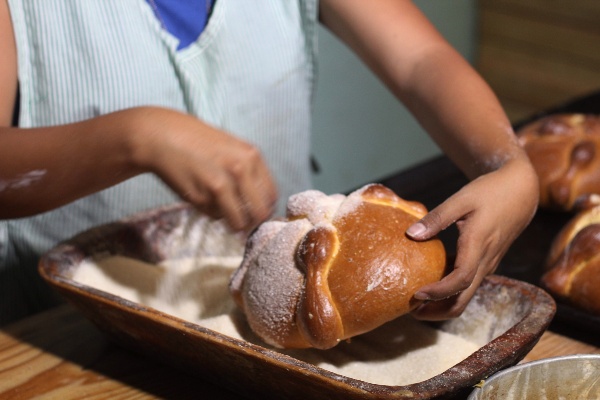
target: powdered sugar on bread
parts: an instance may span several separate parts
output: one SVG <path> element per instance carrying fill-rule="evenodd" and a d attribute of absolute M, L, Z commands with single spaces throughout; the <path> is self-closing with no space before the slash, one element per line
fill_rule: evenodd
<path fill-rule="evenodd" d="M 246 271 L 241 297 L 246 308 L 249 323 L 253 330 L 260 335 L 267 343 L 275 345 L 293 335 L 292 330 L 295 330 L 295 311 L 301 292 L 304 275 L 296 268 L 295 257 L 296 245 L 312 226 L 306 219 L 288 222 L 279 230 L 263 248 L 261 252 L 251 259 L 248 268 L 251 272 Z"/>

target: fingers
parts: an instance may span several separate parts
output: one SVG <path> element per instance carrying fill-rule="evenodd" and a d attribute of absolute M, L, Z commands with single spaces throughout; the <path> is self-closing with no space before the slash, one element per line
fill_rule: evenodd
<path fill-rule="evenodd" d="M 413 315 L 418 319 L 427 320 L 441 320 L 458 317 L 462 313 L 481 282 L 484 276 L 487 275 L 488 268 L 482 267 L 486 260 L 481 260 L 478 252 L 468 250 L 462 253 L 459 253 L 453 271 L 440 281 L 423 287 L 418 290 L 414 297 L 420 300 L 424 300 L 423 304 L 413 311 Z"/>
<path fill-rule="evenodd" d="M 477 225 L 477 220 L 459 220 L 459 229 L 460 233 L 457 248 L 457 254 L 452 271 L 440 281 L 422 287 L 416 292 L 414 298 L 426 301 L 412 313 L 416 318 L 426 320 L 442 320 L 459 316 L 464 310 L 485 276 L 493 272 L 496 268 L 502 255 L 505 250 L 505 246 L 499 246 L 495 240 L 483 239 L 484 234 L 480 231 L 474 230 L 471 225 Z"/>
<path fill-rule="evenodd" d="M 463 216 L 466 211 L 459 206 L 460 202 L 452 197 L 431 211 L 419 221 L 408 228 L 406 234 L 411 238 L 415 240 L 427 240 L 433 237 Z M 471 268 L 467 256 L 465 262 L 465 267 L 461 267 L 461 263 L 455 263 L 455 267 L 453 271 L 439 282 L 424 286 L 417 291 L 414 296 L 417 300 L 434 301 L 440 301 L 455 295 L 469 287 L 473 280 L 477 269 Z M 459 257 L 465 258 L 465 254 L 459 252 Z"/>
<path fill-rule="evenodd" d="M 485 276 L 494 271 L 497 265 L 497 258 L 489 259 L 476 250 L 463 249 L 463 252 L 459 252 L 453 271 L 440 281 L 423 287 L 415 294 L 415 298 L 426 301 L 412 312 L 417 319 L 426 320 L 443 320 L 460 316 L 475 293 Z M 476 242 L 466 243 L 468 249 L 478 249 Z"/>
<path fill-rule="evenodd" d="M 206 194 L 192 202 L 202 211 L 214 218 L 224 218 L 229 226 L 234 230 L 240 230 L 249 231 L 272 215 L 277 199 L 277 191 L 270 174 L 262 160 L 258 151 L 250 147 L 245 155 L 239 154 L 235 163 L 225 166 L 213 165 L 198 172 L 200 175 L 196 177 L 198 186 L 197 190 Z"/>
<path fill-rule="evenodd" d="M 232 229 L 237 231 L 245 229 L 249 225 L 252 218 L 248 213 L 244 203 L 244 199 L 240 195 L 236 187 L 236 182 L 223 172 L 221 179 L 212 179 L 206 184 L 213 195 L 217 211 L 223 216 L 227 223 Z"/>
<path fill-rule="evenodd" d="M 459 317 L 465 309 L 481 283 L 483 276 L 475 278 L 469 287 L 460 293 L 440 301 L 435 301 L 425 302 L 418 307 L 411 313 L 418 320 L 439 321 Z"/>
<path fill-rule="evenodd" d="M 267 167 L 263 162 L 259 152 L 255 148 L 251 148 L 247 156 L 248 158 L 245 162 L 237 164 L 233 172 L 233 179 L 238 183 L 237 188 L 237 200 L 241 208 L 240 211 L 245 215 L 244 224 L 241 229 L 249 230 L 265 220 L 272 215 L 277 199 L 277 191 L 270 173 Z"/>
<path fill-rule="evenodd" d="M 277 199 L 277 189 L 266 163 L 256 147 L 244 141 L 188 115 L 161 110 L 161 114 L 164 118 L 159 118 L 160 128 L 154 131 L 153 140 L 142 142 L 150 148 L 142 163 L 149 165 L 148 169 L 156 173 L 176 192 L 184 199 L 194 205 L 202 212 L 214 218 L 223 218 L 234 231 L 248 231 L 272 215 Z"/>
<path fill-rule="evenodd" d="M 420 220 L 412 225 L 407 229 L 406 234 L 411 238 L 418 241 L 427 240 L 432 238 L 462 217 L 468 212 L 468 208 L 455 198 L 461 195 L 456 194 L 432 210 Z"/>
<path fill-rule="evenodd" d="M 182 186 L 174 185 L 174 189 L 179 192 L 181 197 L 195 206 L 201 212 L 215 219 L 224 218 L 229 226 L 235 230 L 241 230 L 246 224 L 247 219 L 234 181 L 223 170 L 212 164 L 208 164 L 195 171 L 189 171 L 187 175 L 182 178 Z"/>
<path fill-rule="evenodd" d="M 420 288 L 415 294 L 414 297 L 419 300 L 434 301 L 440 301 L 456 295 L 462 292 L 470 287 L 475 279 L 478 269 L 478 264 L 472 265 L 467 264 L 465 267 L 455 266 L 454 270 L 440 281 Z"/>
<path fill-rule="evenodd" d="M 411 313 L 417 318 L 425 320 L 440 320 L 457 317 L 462 313 L 483 279 L 486 275 L 495 269 L 498 259 L 498 247 L 490 237 L 489 230 L 483 225 L 471 196 L 459 191 L 412 226 L 406 231 L 407 235 L 415 240 L 425 240 L 429 239 L 456 222 L 459 232 L 459 237 L 457 245 L 457 252 L 452 271 L 440 281 L 422 287 L 414 294 L 414 298 L 425 302 Z"/>

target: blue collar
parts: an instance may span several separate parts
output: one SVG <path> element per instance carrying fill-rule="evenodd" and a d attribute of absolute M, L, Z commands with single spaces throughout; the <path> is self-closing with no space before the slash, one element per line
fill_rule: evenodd
<path fill-rule="evenodd" d="M 147 0 L 159 20 L 165 29 L 179 40 L 178 50 L 185 48 L 195 41 L 203 31 L 208 21 L 214 0 L 197 0 L 193 1 L 187 0 Z"/>

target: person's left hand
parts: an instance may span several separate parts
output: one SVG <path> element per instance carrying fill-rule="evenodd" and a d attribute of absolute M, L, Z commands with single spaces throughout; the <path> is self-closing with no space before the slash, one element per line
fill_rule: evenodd
<path fill-rule="evenodd" d="M 406 233 L 410 237 L 416 240 L 425 240 L 431 238 L 455 222 L 459 231 L 456 259 L 452 271 L 440 281 L 424 286 L 415 294 L 415 298 L 426 301 L 411 313 L 418 319 L 427 320 L 441 320 L 459 316 L 464 310 L 485 276 L 494 272 L 502 258 L 512 243 L 532 219 L 538 204 L 538 188 L 537 177 L 528 161 L 521 159 L 513 159 L 494 171 L 481 176 L 468 184 L 409 228 Z"/>

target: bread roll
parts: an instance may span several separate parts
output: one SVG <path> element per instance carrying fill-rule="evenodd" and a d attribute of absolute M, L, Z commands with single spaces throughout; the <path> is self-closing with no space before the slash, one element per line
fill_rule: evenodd
<path fill-rule="evenodd" d="M 580 212 L 558 233 L 551 246 L 546 265 L 547 270 L 542 277 L 542 286 L 556 297 L 577 307 L 594 314 L 600 315 L 600 205 Z"/>
<path fill-rule="evenodd" d="M 517 131 L 519 140 L 529 157 L 538 175 L 540 187 L 540 207 L 562 211 L 567 211 L 586 208 L 600 203 L 600 135 L 600 117 L 596 115 L 572 114 L 556 114 L 542 118 L 527 125 Z"/>
<path fill-rule="evenodd" d="M 288 199 L 286 220 L 265 222 L 249 237 L 242 263 L 231 279 L 230 289 L 236 302 L 244 312 L 252 330 L 270 345 L 282 348 L 331 348 L 343 340 L 371 330 L 414 309 L 420 302 L 412 297 L 421 286 L 440 280 L 445 270 L 446 256 L 443 244 L 437 239 L 420 242 L 409 239 L 405 233 L 407 228 L 428 212 L 422 204 L 403 200 L 388 188 L 372 183 L 347 196 L 339 195 L 328 196 L 318 191 L 301 192 Z"/>

